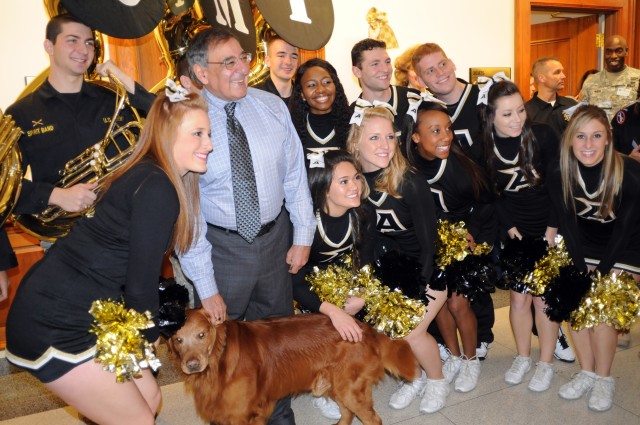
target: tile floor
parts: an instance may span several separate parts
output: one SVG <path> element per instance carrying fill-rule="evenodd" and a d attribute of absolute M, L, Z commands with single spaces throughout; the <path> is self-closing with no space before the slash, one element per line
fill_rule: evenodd
<path fill-rule="evenodd" d="M 421 425 L 427 424 L 440 425 L 507 425 L 531 424 L 558 425 L 578 425 L 605 424 L 609 425 L 640 424 L 640 326 L 636 326 L 632 332 L 630 348 L 618 351 L 613 367 L 613 375 L 616 381 L 616 390 L 613 407 L 609 412 L 597 413 L 588 410 L 586 399 L 567 401 L 560 399 L 557 394 L 558 388 L 570 379 L 572 374 L 580 370 L 577 362 L 573 364 L 556 362 L 556 372 L 550 390 L 543 393 L 532 393 L 527 388 L 526 383 L 533 373 L 533 369 L 527 376 L 523 384 L 511 387 L 504 382 L 503 375 L 510 365 L 515 354 L 515 348 L 508 321 L 508 307 L 496 309 L 495 341 L 487 359 L 482 364 L 482 370 L 478 387 L 472 392 L 464 394 L 452 392 L 444 409 L 432 415 L 421 415 L 418 411 L 418 399 L 403 411 L 395 411 L 387 406 L 388 398 L 398 385 L 389 377 L 374 390 L 375 408 L 382 418 L 384 424 Z M 53 398 L 40 384 L 29 380 L 22 384 L 17 384 L 4 375 L 0 380 L 0 419 L 0 425 L 75 425 L 84 423 L 70 407 L 60 407 L 34 414 L 21 414 L 17 417 L 14 407 L 19 402 L 14 398 L 1 396 L 14 387 L 21 386 L 34 403 Z M 162 385 L 164 405 L 157 421 L 158 425 L 199 425 L 204 423 L 195 413 L 191 397 L 185 393 L 182 383 L 175 382 Z M 325 419 L 312 406 L 311 396 L 299 396 L 293 403 L 297 425 L 327 425 L 333 422 Z M 534 338 L 532 355 L 534 362 L 538 355 L 537 339 Z M 27 375 L 22 373 L 11 375 Z"/>

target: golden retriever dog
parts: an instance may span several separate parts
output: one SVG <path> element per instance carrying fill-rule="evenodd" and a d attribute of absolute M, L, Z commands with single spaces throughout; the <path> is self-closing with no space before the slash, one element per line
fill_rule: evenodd
<path fill-rule="evenodd" d="M 274 408 L 276 401 L 286 396 L 310 392 L 317 396 L 329 396 L 338 403 L 342 416 L 338 425 L 349 425 L 356 415 L 364 425 L 377 425 L 383 423 L 373 408 L 372 387 L 384 377 L 385 371 L 398 378 L 413 380 L 418 376 L 418 365 L 408 343 L 402 340 L 393 340 L 362 323 L 363 339 L 357 343 L 343 341 L 327 316 L 319 314 L 307 314 L 248 322 L 230 321 L 214 326 L 203 309 L 188 311 L 185 325 L 167 342 L 185 376 L 185 384 L 192 391 L 198 413 L 204 420 L 220 425 L 266 424 Z"/>

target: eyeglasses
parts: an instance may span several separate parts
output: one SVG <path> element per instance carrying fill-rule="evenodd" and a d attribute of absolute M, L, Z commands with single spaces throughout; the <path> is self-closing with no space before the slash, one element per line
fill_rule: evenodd
<path fill-rule="evenodd" d="M 235 68 L 239 62 L 243 63 L 248 64 L 252 61 L 253 55 L 250 53 L 243 53 L 238 57 L 234 57 L 228 58 L 223 61 L 219 62 L 207 61 L 208 64 L 219 64 L 224 65 L 227 70 L 231 70 Z"/>

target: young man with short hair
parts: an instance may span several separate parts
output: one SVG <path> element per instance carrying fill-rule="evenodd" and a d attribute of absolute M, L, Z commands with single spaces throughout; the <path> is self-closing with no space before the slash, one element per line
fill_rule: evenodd
<path fill-rule="evenodd" d="M 287 105 L 293 91 L 294 80 L 293 80 L 299 65 L 299 49 L 287 42 L 271 30 L 267 35 L 267 53 L 265 57 L 265 64 L 269 69 L 269 77 L 263 82 L 257 85 L 256 88 L 278 95 Z"/>

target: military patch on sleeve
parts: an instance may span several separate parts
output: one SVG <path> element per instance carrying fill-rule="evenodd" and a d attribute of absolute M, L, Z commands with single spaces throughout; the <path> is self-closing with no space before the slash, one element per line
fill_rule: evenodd
<path fill-rule="evenodd" d="M 619 110 L 621 111 L 617 112 L 615 118 L 617 123 L 620 125 L 624 124 L 624 123 L 626 120 L 626 114 L 625 110 Z"/>

